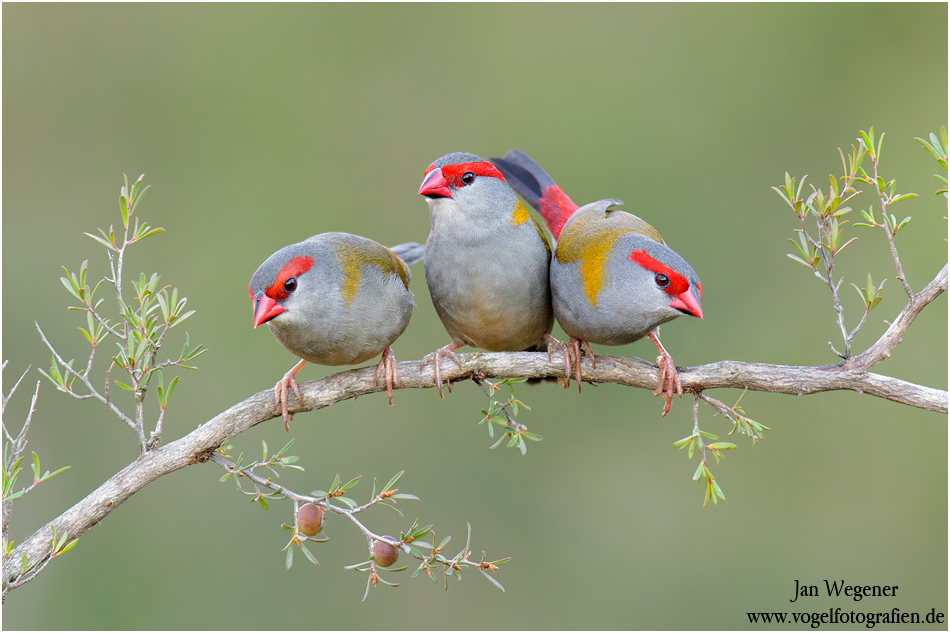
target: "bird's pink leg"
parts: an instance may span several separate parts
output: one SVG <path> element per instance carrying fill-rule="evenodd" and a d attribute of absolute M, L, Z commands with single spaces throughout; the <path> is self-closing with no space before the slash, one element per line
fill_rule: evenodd
<path fill-rule="evenodd" d="M 440 348 L 434 352 L 424 356 L 420 364 L 420 372 L 426 364 L 431 361 L 433 362 L 436 382 L 439 392 L 440 398 L 445 398 L 442 391 L 441 360 L 444 357 L 448 357 L 455 361 L 461 370 L 462 368 L 460 363 L 454 351 L 465 344 L 455 341 L 449 344 Z M 451 383 L 447 383 L 450 391 L 451 393 Z"/>
<path fill-rule="evenodd" d="M 549 343 L 548 352 L 550 361 L 552 348 L 563 353 L 565 361 L 565 375 L 566 379 L 565 388 L 569 386 L 572 375 L 572 373 L 578 384 L 578 391 L 581 392 L 581 346 L 582 344 L 591 360 L 593 368 L 597 368 L 594 354 L 588 342 L 571 336 L 569 342 L 566 344 L 549 335 L 545 335 L 545 340 Z"/>
<path fill-rule="evenodd" d="M 378 387 L 381 376 L 385 381 L 386 391 L 388 399 L 390 405 L 392 405 L 393 389 L 394 385 L 400 387 L 397 376 L 396 365 L 396 359 L 390 346 L 383 351 L 381 359 L 377 367 L 375 382 Z"/>
<path fill-rule="evenodd" d="M 660 353 L 656 361 L 660 374 L 658 386 L 653 392 L 655 396 L 663 394 L 665 398 L 665 403 L 662 414 L 664 416 L 670 411 L 672 404 L 672 400 L 674 391 L 682 398 L 683 392 L 676 367 L 671 356 L 665 349 L 659 340 L 657 330 L 653 329 L 648 335 L 650 339 L 656 346 Z"/>
<path fill-rule="evenodd" d="M 549 358 L 549 362 L 553 362 L 552 355 L 552 351 L 557 351 L 564 355 L 564 380 L 562 382 L 564 388 L 568 388 L 571 380 L 572 371 L 572 367 L 567 344 L 557 339 L 549 334 L 545 334 L 544 338 L 548 345 L 547 349 Z"/>
<path fill-rule="evenodd" d="M 289 421 L 292 420 L 292 415 L 288 411 L 287 399 L 288 395 L 288 387 L 292 388 L 299 401 L 303 402 L 295 376 L 306 363 L 307 361 L 301 360 L 277 382 L 274 389 L 275 401 L 275 405 L 280 409 L 285 426 L 285 428 L 289 433 Z"/>
<path fill-rule="evenodd" d="M 592 367 L 596 369 L 596 362 L 594 354 L 590 346 L 588 341 L 579 339 L 572 336 L 568 344 L 572 356 L 572 360 L 575 370 L 575 375 L 578 385 L 578 393 L 581 393 L 581 346 L 582 344 L 592 363 Z"/>

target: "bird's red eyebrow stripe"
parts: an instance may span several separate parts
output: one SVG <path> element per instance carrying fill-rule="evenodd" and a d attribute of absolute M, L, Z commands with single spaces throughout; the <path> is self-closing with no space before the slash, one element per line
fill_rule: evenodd
<path fill-rule="evenodd" d="M 289 279 L 309 271 L 313 264 L 314 260 L 308 256 L 297 256 L 292 259 L 279 271 L 273 284 L 266 288 L 264 292 L 274 300 L 279 301 L 286 299 L 289 294 L 284 289 L 284 283 Z"/>
<path fill-rule="evenodd" d="M 677 296 L 688 290 L 690 284 L 686 278 L 669 267 L 662 264 L 648 254 L 645 250 L 639 249 L 634 249 L 628 257 L 629 260 L 640 265 L 654 273 L 666 275 L 669 279 L 671 283 L 663 290 L 668 294 L 672 296 Z"/>
<path fill-rule="evenodd" d="M 505 182 L 504 176 L 495 166 L 488 162 L 471 162 L 448 165 L 441 167 L 442 174 L 449 186 L 457 188 L 464 186 L 461 180 L 462 175 L 467 172 L 470 172 L 477 176 L 484 176 L 493 177 Z M 435 168 L 434 165 L 430 165 L 425 171 L 426 175 Z"/>

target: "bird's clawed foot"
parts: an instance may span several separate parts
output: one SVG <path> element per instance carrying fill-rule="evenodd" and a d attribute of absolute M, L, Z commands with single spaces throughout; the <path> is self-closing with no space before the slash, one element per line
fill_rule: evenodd
<path fill-rule="evenodd" d="M 660 372 L 658 386 L 653 392 L 655 396 L 664 395 L 665 402 L 662 414 L 664 416 L 670 411 L 674 392 L 681 398 L 683 393 L 676 367 L 671 356 L 665 349 L 659 340 L 655 329 L 648 335 L 660 352 L 660 356 L 658 356 L 656 362 Z"/>
<path fill-rule="evenodd" d="M 564 356 L 566 382 L 564 384 L 565 389 L 569 386 L 572 374 L 577 381 L 579 394 L 581 390 L 581 345 L 582 343 L 587 354 L 590 357 L 593 367 L 596 368 L 596 360 L 588 341 L 583 341 L 575 337 L 571 336 L 568 343 L 564 343 L 550 335 L 545 334 L 545 340 L 549 343 L 548 350 L 549 360 L 551 360 L 552 349 L 561 352 Z"/>
<path fill-rule="evenodd" d="M 289 421 L 292 420 L 292 414 L 289 413 L 287 401 L 288 395 L 288 388 L 292 388 L 298 399 L 302 404 L 302 399 L 295 376 L 307 361 L 301 360 L 277 382 L 274 388 L 275 405 L 280 411 L 285 424 L 285 428 L 289 433 Z"/>
<path fill-rule="evenodd" d="M 445 399 L 442 390 L 441 361 L 442 357 L 450 357 L 458 366 L 462 370 L 461 364 L 454 351 L 463 345 L 453 341 L 453 342 L 431 353 L 424 356 L 420 364 L 420 372 L 428 362 L 433 361 L 436 384 L 441 398 Z M 446 383 L 451 393 L 451 382 Z"/>
<path fill-rule="evenodd" d="M 383 351 L 381 359 L 376 369 L 375 382 L 378 387 L 381 376 L 385 381 L 386 391 L 389 404 L 392 405 L 393 390 L 394 386 L 401 387 L 398 380 L 396 366 L 396 360 L 391 348 L 392 347 L 388 347 Z"/>
<path fill-rule="evenodd" d="M 553 362 L 552 353 L 556 351 L 562 354 L 564 359 L 564 377 L 558 379 L 565 389 L 569 387 L 571 378 L 571 364 L 567 345 L 561 341 L 549 334 L 545 334 L 544 338 L 548 345 L 547 349 L 549 362 Z"/>

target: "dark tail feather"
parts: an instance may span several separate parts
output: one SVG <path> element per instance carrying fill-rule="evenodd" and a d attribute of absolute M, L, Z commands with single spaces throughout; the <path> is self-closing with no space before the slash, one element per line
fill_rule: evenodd
<path fill-rule="evenodd" d="M 424 259 L 424 244 L 420 244 L 415 242 L 411 242 L 389 247 L 389 249 L 409 265 L 413 264 Z"/>
<path fill-rule="evenodd" d="M 489 159 L 502 173 L 511 187 L 539 212 L 556 240 L 568 218 L 578 207 L 537 163 L 527 155 L 519 150 L 509 150 L 503 158 L 493 158 Z"/>
<path fill-rule="evenodd" d="M 544 188 L 554 184 L 549 175 L 527 155 L 518 150 L 509 150 L 504 158 L 493 157 L 489 159 L 503 174 L 511 187 L 531 206 L 537 210 L 539 207 Z"/>

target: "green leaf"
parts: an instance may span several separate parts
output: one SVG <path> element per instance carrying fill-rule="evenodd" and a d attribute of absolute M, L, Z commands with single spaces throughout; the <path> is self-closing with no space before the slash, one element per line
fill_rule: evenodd
<path fill-rule="evenodd" d="M 291 448 L 295 441 L 295 439 L 292 439 L 284 445 L 274 456 L 274 458 L 280 458 L 285 452 Z M 324 494 L 319 496 L 326 496 Z"/>
<path fill-rule="evenodd" d="M 352 479 L 342 486 L 339 490 L 346 491 L 358 484 L 361 478 L 361 475 Z"/>
<path fill-rule="evenodd" d="M 124 184 L 120 189 L 120 212 L 122 219 L 124 227 L 128 228 L 128 215 L 129 207 L 127 195 L 127 190 Z"/>
<path fill-rule="evenodd" d="M 104 239 L 92 234 L 88 233 L 83 234 L 93 239 L 101 244 L 110 250 L 118 252 L 118 249 L 114 247 L 114 246 Z"/>
<path fill-rule="evenodd" d="M 425 537 L 427 535 L 431 532 L 433 525 L 429 525 L 424 527 L 415 529 L 410 536 L 414 540 Z"/>
<path fill-rule="evenodd" d="M 83 328 L 79 327 L 78 329 L 83 336 L 93 347 L 96 343 L 92 335 L 91 335 Z"/>
<path fill-rule="evenodd" d="M 147 185 L 140 191 L 138 191 L 136 196 L 134 196 L 134 200 L 131 211 L 133 213 L 143 198 L 148 189 L 150 189 L 151 185 Z M 139 184 L 144 177 L 143 173 L 136 182 L 136 185 Z"/>
<path fill-rule="evenodd" d="M 391 479 L 382 490 L 385 491 L 391 490 L 396 484 L 402 476 L 406 470 L 401 470 L 391 478 Z"/>
<path fill-rule="evenodd" d="M 348 497 L 344 496 L 341 496 L 336 498 L 341 502 L 347 505 L 351 508 L 355 508 L 359 505 L 356 501 Z"/>
<path fill-rule="evenodd" d="M 83 299 L 80 295 L 73 275 L 69 274 L 69 278 L 65 277 L 60 277 L 60 281 L 67 290 L 72 295 L 79 300 L 82 301 Z M 64 272 L 67 269 L 63 268 Z"/>
<path fill-rule="evenodd" d="M 71 466 L 64 466 L 51 473 L 47 472 L 43 476 L 39 481 L 41 482 L 50 479 L 55 476 L 62 473 L 71 468 Z"/>
<path fill-rule="evenodd" d="M 175 376 L 170 382 L 165 393 L 164 399 L 162 400 L 163 404 L 163 408 L 167 405 L 170 399 L 172 393 L 175 387 L 178 383 L 180 378 L 179 376 Z"/>
<path fill-rule="evenodd" d="M 134 241 L 138 241 L 150 236 L 160 233 L 165 231 L 165 229 L 160 227 L 151 228 L 148 224 L 144 224 L 135 236 Z"/>
<path fill-rule="evenodd" d="M 49 376 L 56 384 L 60 386 L 64 386 L 64 381 L 60 373 L 55 355 L 51 359 L 51 364 Z"/>
<path fill-rule="evenodd" d="M 309 550 L 303 542 L 300 547 L 305 556 L 311 563 L 315 565 L 319 565 L 319 562 Z"/>
<path fill-rule="evenodd" d="M 505 592 L 504 587 L 497 581 L 487 572 L 484 570 L 480 570 L 483 575 L 493 584 L 499 589 L 503 592 Z"/>
<path fill-rule="evenodd" d="M 723 492 L 717 481 L 713 478 L 712 483 L 713 489 L 717 497 L 722 500 L 726 500 Z"/>
<path fill-rule="evenodd" d="M 693 439 L 694 435 L 690 435 L 677 441 L 673 443 L 673 446 L 682 449 L 688 443 Z"/>
<path fill-rule="evenodd" d="M 701 460 L 693 476 L 693 481 L 698 481 L 702 476 L 705 469 L 705 463 L 704 465 Z"/>

